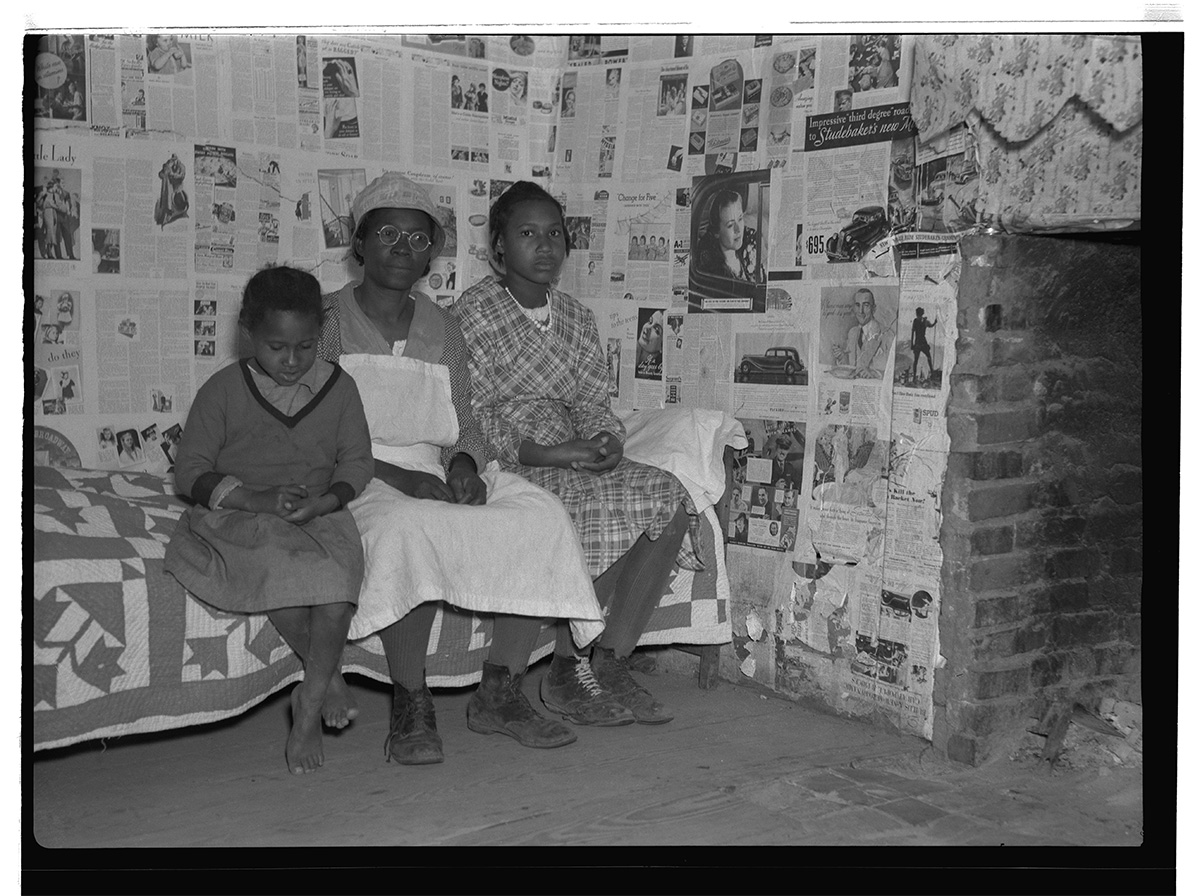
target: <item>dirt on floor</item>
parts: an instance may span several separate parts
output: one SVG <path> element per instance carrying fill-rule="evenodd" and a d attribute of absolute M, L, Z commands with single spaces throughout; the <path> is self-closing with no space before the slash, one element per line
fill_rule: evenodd
<path fill-rule="evenodd" d="M 1125 703 L 1102 715 L 1121 735 L 1105 733 L 1072 721 L 1053 760 L 1044 757 L 1047 738 L 1030 732 L 979 766 L 973 768 L 936 756 L 931 746 L 916 756 L 906 755 L 863 761 L 871 766 L 908 777 L 935 780 L 955 786 L 965 795 L 990 790 L 995 796 L 994 810 L 998 818 L 1010 811 L 1014 820 L 1019 819 L 1022 840 L 1054 842 L 1063 838 L 1103 845 L 1144 845 L 1143 776 L 1140 708 Z"/>

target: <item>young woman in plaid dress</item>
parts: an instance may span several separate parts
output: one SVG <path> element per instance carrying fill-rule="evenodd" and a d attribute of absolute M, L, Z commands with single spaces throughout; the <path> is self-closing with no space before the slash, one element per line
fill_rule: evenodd
<path fill-rule="evenodd" d="M 558 495 L 572 518 L 606 616 L 606 630 L 589 649 L 577 650 L 561 625 L 551 668 L 541 683 L 545 705 L 577 724 L 610 725 L 668 722 L 672 717 L 667 709 L 631 677 L 626 662 L 651 617 L 677 559 L 692 568 L 703 568 L 684 538 L 698 517 L 682 484 L 668 472 L 623 458 L 624 427 L 610 406 L 608 373 L 593 314 L 575 299 L 552 287 L 569 250 L 562 206 L 536 184 L 519 181 L 496 201 L 489 216 L 492 263 L 498 273 L 464 292 L 454 307 L 467 343 L 473 405 L 484 432 L 496 450 L 501 468 L 518 474 Z"/>

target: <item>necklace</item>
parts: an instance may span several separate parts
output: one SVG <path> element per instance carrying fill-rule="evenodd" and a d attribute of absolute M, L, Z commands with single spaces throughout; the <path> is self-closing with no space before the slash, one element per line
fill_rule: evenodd
<path fill-rule="evenodd" d="M 546 303 L 536 308 L 528 308 L 520 303 L 506 286 L 504 288 L 509 297 L 525 315 L 540 333 L 548 333 L 552 322 L 550 300 L 551 296 L 549 288 L 546 293 Z"/>

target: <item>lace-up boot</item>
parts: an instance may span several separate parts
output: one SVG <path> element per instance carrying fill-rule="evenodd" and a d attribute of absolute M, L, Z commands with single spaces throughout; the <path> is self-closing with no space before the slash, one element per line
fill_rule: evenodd
<path fill-rule="evenodd" d="M 619 703 L 628 709 L 640 724 L 660 724 L 672 721 L 673 715 L 649 691 L 637 683 L 630 673 L 626 659 L 617 657 L 613 651 L 597 646 L 592 650 L 592 665 L 595 676 L 602 688 L 610 692 Z"/>
<path fill-rule="evenodd" d="M 388 761 L 394 760 L 402 764 L 414 765 L 439 763 L 443 761 L 442 741 L 436 729 L 434 706 L 430 690 L 423 684 L 420 690 L 409 690 L 397 683 L 393 683 L 394 692 L 390 728 L 385 744 L 385 756 Z"/>
<path fill-rule="evenodd" d="M 630 724 L 636 720 L 632 711 L 617 701 L 598 681 L 587 657 L 563 657 L 556 653 L 540 687 L 542 700 L 548 708 L 575 724 L 598 726 L 616 726 Z"/>
<path fill-rule="evenodd" d="M 501 733 L 514 738 L 524 746 L 535 748 L 554 748 L 564 746 L 577 740 L 577 735 L 564 725 L 542 716 L 535 711 L 521 689 L 522 676 L 513 676 L 505 666 L 484 662 L 482 680 L 467 706 L 467 722 L 470 729 L 482 734 Z"/>

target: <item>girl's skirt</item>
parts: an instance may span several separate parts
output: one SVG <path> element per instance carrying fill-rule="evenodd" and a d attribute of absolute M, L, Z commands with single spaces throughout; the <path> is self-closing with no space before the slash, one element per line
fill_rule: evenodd
<path fill-rule="evenodd" d="M 197 598 L 224 611 L 251 613 L 289 607 L 346 602 L 357 606 L 364 569 L 363 551 L 359 532 L 349 511 L 343 509 L 297 525 L 272 514 L 192 507 L 181 517 L 165 553 L 164 568 Z"/>
<path fill-rule="evenodd" d="M 690 539 L 685 538 L 675 562 L 683 568 L 700 571 L 706 567 L 699 554 L 698 513 L 684 486 L 669 472 L 623 457 L 616 467 L 601 474 L 551 467 L 513 466 L 512 471 L 558 496 L 572 519 L 591 575 L 597 577 L 629 550 L 641 534 L 655 540 L 682 505 L 689 514 Z"/>

